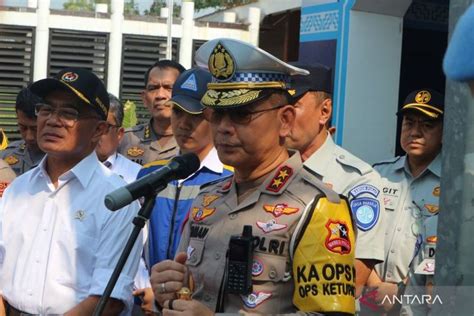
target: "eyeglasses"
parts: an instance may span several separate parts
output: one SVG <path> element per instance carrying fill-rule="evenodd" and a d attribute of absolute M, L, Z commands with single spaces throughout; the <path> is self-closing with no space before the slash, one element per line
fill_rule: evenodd
<path fill-rule="evenodd" d="M 203 113 L 206 120 L 212 123 L 218 123 L 227 115 L 232 122 L 236 124 L 244 125 L 249 123 L 253 120 L 257 118 L 264 113 L 282 108 L 287 104 L 266 109 L 251 111 L 244 109 L 239 108 L 235 109 L 214 109 L 208 108 L 204 109 Z"/>
<path fill-rule="evenodd" d="M 95 115 L 81 115 L 77 109 L 70 107 L 54 107 L 51 105 L 44 103 L 38 103 L 35 107 L 35 113 L 37 117 L 42 118 L 50 118 L 54 114 L 56 114 L 59 120 L 67 127 L 73 127 L 78 120 L 82 118 L 100 118 Z"/>
<path fill-rule="evenodd" d="M 120 127 L 119 125 L 111 124 L 107 122 L 106 121 L 107 127 L 107 132 L 111 132 L 109 131 L 114 128 L 118 128 Z"/>

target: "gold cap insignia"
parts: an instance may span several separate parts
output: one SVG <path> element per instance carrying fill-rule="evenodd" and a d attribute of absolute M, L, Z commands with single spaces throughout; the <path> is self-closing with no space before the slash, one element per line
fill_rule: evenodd
<path fill-rule="evenodd" d="M 418 92 L 415 97 L 415 101 L 418 103 L 424 104 L 428 103 L 431 99 L 431 95 L 429 91 L 424 90 L 419 92 Z"/>
<path fill-rule="evenodd" d="M 4 159 L 9 165 L 13 165 L 19 162 L 19 160 L 16 156 L 12 155 L 9 156 Z"/>
<path fill-rule="evenodd" d="M 144 154 L 144 150 L 138 147 L 132 147 L 127 150 L 127 155 L 128 155 L 132 157 L 136 157 L 140 156 Z"/>
<path fill-rule="evenodd" d="M 233 76 L 235 72 L 236 68 L 235 66 L 235 62 L 233 58 L 224 46 L 219 42 L 218 42 L 211 54 L 208 61 L 208 67 L 211 73 L 217 80 L 222 81 L 226 81 L 230 80 Z"/>
<path fill-rule="evenodd" d="M 67 82 L 71 82 L 76 81 L 79 77 L 80 76 L 76 73 L 72 72 L 67 72 L 62 75 L 61 80 Z"/>

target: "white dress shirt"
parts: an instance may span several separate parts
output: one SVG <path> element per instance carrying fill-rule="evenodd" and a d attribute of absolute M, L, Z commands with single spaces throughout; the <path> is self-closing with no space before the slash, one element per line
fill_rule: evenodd
<path fill-rule="evenodd" d="M 91 295 L 101 295 L 103 292 L 133 227 L 131 223 L 140 206 L 136 202 L 116 212 L 109 211 L 104 204 L 105 195 L 126 183 L 100 163 L 94 151 L 71 169 L 59 177 L 58 188 L 54 187 L 45 169 L 46 158 L 35 168 L 17 178 L 6 190 L 0 204 L 0 286 L 2 294 L 9 303 L 18 309 L 31 314 L 63 314 Z M 142 237 L 140 236 L 122 272 L 111 296 L 124 302 L 128 310 L 133 282 L 142 249 Z"/>
<path fill-rule="evenodd" d="M 134 182 L 142 166 L 141 165 L 130 160 L 118 153 L 115 153 L 108 157 L 106 161 L 110 163 L 110 170 L 121 176 L 124 180 L 128 183 Z"/>

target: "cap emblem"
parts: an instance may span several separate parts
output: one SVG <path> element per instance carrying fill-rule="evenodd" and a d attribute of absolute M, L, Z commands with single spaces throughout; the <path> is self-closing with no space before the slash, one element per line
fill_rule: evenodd
<path fill-rule="evenodd" d="M 208 67 L 211 73 L 217 80 L 222 81 L 226 81 L 230 80 L 233 76 L 236 70 L 235 66 L 235 62 L 233 58 L 224 46 L 219 42 L 218 42 L 210 55 L 208 63 Z"/>
<path fill-rule="evenodd" d="M 61 80 L 67 82 L 71 82 L 76 81 L 79 77 L 77 73 L 71 72 L 67 72 L 62 75 Z"/>
<path fill-rule="evenodd" d="M 415 101 L 418 103 L 424 104 L 428 103 L 431 99 L 431 95 L 429 91 L 424 90 L 419 92 L 418 92 L 415 97 Z"/>
<path fill-rule="evenodd" d="M 191 90 L 196 92 L 198 90 L 197 87 L 196 78 L 194 74 L 191 74 L 188 78 L 181 86 L 182 90 L 183 89 Z"/>

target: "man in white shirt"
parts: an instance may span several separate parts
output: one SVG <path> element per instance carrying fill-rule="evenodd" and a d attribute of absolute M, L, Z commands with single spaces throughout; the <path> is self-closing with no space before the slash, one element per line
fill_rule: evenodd
<path fill-rule="evenodd" d="M 96 148 L 97 155 L 100 161 L 111 170 L 119 175 L 128 183 L 135 181 L 138 173 L 142 166 L 128 159 L 121 154 L 117 152 L 117 150 L 124 135 L 124 128 L 122 127 L 124 115 L 124 108 L 120 100 L 112 94 L 109 94 L 110 104 L 107 120 L 108 129 L 106 133 L 102 135 Z"/>
<path fill-rule="evenodd" d="M 7 315 L 38 314 L 91 315 L 104 290 L 132 229 L 131 221 L 138 211 L 138 203 L 133 203 L 116 212 L 107 211 L 104 204 L 105 194 L 127 184 L 100 163 L 94 150 L 101 136 L 107 129 L 106 119 L 109 105 L 108 95 L 102 82 L 92 73 L 84 69 L 71 68 L 60 71 L 56 77 L 37 81 L 31 86 L 31 90 L 45 100 L 36 106 L 38 121 L 38 146 L 47 154 L 37 167 L 17 178 L 6 190 L 0 204 L 0 287 L 5 303 Z M 127 312 L 132 290 L 133 278 L 136 273 L 142 247 L 142 239 L 140 235 L 112 293 L 103 315 L 117 315 L 122 311 Z"/>

